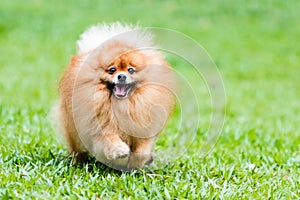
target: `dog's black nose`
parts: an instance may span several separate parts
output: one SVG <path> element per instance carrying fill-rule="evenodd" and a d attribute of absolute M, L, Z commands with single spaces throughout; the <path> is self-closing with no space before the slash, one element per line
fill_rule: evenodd
<path fill-rule="evenodd" d="M 126 75 L 124 74 L 119 74 L 118 76 L 118 80 L 121 81 L 125 81 L 126 79 Z"/>

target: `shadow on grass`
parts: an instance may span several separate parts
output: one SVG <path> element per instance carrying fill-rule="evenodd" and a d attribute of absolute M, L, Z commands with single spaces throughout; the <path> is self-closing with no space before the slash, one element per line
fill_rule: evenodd
<path fill-rule="evenodd" d="M 9 164 L 18 171 L 22 170 L 29 171 L 34 171 L 38 173 L 41 173 L 45 171 L 51 171 L 58 175 L 65 175 L 74 173 L 78 173 L 85 174 L 85 173 L 96 174 L 103 176 L 112 175 L 117 176 L 128 175 L 137 177 L 137 178 L 146 174 L 157 174 L 162 175 L 166 173 L 166 170 L 172 168 L 172 166 L 169 166 L 163 169 L 151 169 L 151 167 L 146 167 L 140 170 L 124 171 L 117 170 L 109 167 L 102 163 L 96 160 L 95 158 L 88 154 L 74 154 L 76 155 L 67 154 L 64 149 L 50 149 L 47 151 L 45 151 L 45 146 L 41 145 L 36 145 L 32 148 L 24 148 L 30 151 L 21 150 L 15 147 L 13 152 L 9 155 L 3 157 L 4 163 Z"/>

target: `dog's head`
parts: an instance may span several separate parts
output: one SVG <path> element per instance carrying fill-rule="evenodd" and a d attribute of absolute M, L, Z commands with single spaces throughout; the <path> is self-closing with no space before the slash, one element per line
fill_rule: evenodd
<path fill-rule="evenodd" d="M 109 88 L 115 97 L 119 99 L 126 98 L 128 95 L 134 88 L 138 81 L 136 77 L 138 72 L 137 67 L 132 64 L 132 62 L 126 62 L 124 59 L 120 58 L 115 61 L 112 65 L 108 66 L 105 70 L 105 74 L 108 88 Z"/>
<path fill-rule="evenodd" d="M 125 99 L 137 88 L 139 84 L 148 80 L 150 74 L 153 74 L 152 70 L 149 70 L 149 66 L 154 64 L 154 58 L 158 59 L 159 55 L 154 56 L 150 54 L 147 50 L 143 51 L 134 49 L 123 51 L 125 49 L 119 48 L 120 51 L 106 51 L 106 56 L 105 54 L 107 64 L 101 66 L 102 72 L 100 75 L 100 79 L 102 83 L 107 85 L 107 87 L 117 99 Z M 111 52 L 109 56 L 107 52 Z M 108 61 L 108 57 L 111 59 Z"/>
<path fill-rule="evenodd" d="M 101 77 L 99 78 L 104 82 L 115 97 L 119 99 L 123 99 L 127 97 L 135 88 L 141 79 L 141 75 L 140 72 L 145 64 L 144 60 L 146 59 L 145 56 L 137 51 L 127 53 L 123 54 L 115 58 L 109 65 L 105 66 Z"/>

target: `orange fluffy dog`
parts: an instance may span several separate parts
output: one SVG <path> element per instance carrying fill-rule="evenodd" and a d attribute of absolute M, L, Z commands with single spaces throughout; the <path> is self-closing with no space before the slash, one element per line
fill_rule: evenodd
<path fill-rule="evenodd" d="M 60 82 L 60 102 L 58 110 L 59 121 L 72 153 L 91 153 L 96 159 L 109 166 L 120 169 L 133 169 L 140 168 L 153 161 L 153 146 L 158 135 L 164 126 L 176 103 L 175 91 L 176 87 L 176 81 L 173 71 L 152 43 L 152 37 L 151 33 L 126 25 L 116 23 L 108 25 L 98 25 L 92 27 L 82 34 L 78 44 L 78 54 L 73 57 L 70 64 Z"/>

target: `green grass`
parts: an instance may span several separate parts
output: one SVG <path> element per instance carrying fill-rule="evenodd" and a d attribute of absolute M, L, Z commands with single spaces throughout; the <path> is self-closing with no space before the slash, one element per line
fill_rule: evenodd
<path fill-rule="evenodd" d="M 53 1 L 29 0 L 25 2 L 2 0 L 0 4 L 0 166 L 0 199 L 69 199 L 83 198 L 174 199 L 216 198 L 227 199 L 300 199 L 300 122 L 300 84 L 299 80 L 300 68 L 300 48 L 298 43 L 300 36 L 299 18 L 300 2 L 295 0 L 287 1 L 254 1 L 248 2 L 236 0 L 224 1 L 148 1 L 116 1 L 112 2 L 79 0 Z M 73 165 L 66 148 L 56 137 L 47 120 L 47 115 L 57 96 L 57 83 L 71 55 L 75 53 L 75 42 L 86 27 L 99 22 L 111 22 L 116 21 L 138 23 L 143 26 L 165 27 L 182 32 L 198 41 L 209 53 L 217 65 L 223 77 L 227 96 L 227 110 L 226 121 L 220 137 L 212 152 L 202 159 L 197 156 L 201 143 L 195 141 L 184 155 L 160 169 L 135 173 L 122 173 L 106 167 L 91 158 L 88 163 L 80 163 Z M 170 123 L 164 133 L 176 132 L 176 120 Z M 157 148 L 166 148 L 168 137 L 164 134 Z M 209 120 L 210 109 L 204 109 L 202 116 L 205 122 Z M 207 127 L 199 127 L 200 141 Z M 174 65 L 181 63 L 173 61 Z"/>

